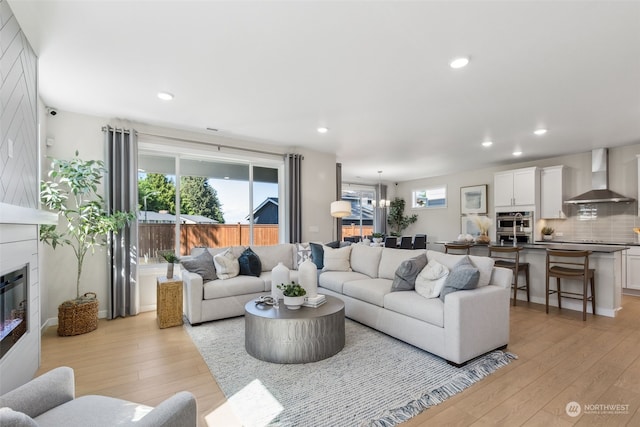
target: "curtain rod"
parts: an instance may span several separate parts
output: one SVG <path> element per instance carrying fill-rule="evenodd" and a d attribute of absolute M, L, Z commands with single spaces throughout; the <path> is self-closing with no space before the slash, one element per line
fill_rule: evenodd
<path fill-rule="evenodd" d="M 219 152 L 221 148 L 244 151 L 261 154 L 277 156 L 285 156 L 287 153 L 279 153 L 260 150 L 248 148 L 231 146 L 222 144 L 196 140 L 187 138 L 175 137 L 144 132 L 136 131 L 137 134 L 155 137 L 172 140 L 179 141 L 188 142 L 197 144 L 204 145 L 211 147 L 217 147 Z"/>

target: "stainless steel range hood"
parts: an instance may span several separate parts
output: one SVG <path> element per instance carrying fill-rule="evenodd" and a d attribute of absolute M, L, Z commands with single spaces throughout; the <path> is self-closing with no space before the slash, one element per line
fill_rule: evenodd
<path fill-rule="evenodd" d="M 604 148 L 592 150 L 592 190 L 574 197 L 564 202 L 566 204 L 582 204 L 605 203 L 632 202 L 636 199 L 626 197 L 608 189 L 608 150 Z"/>

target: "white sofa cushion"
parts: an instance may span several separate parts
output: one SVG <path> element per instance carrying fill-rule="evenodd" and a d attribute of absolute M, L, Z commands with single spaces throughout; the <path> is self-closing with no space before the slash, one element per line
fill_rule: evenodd
<path fill-rule="evenodd" d="M 323 246 L 324 254 L 324 264 L 323 271 L 351 271 L 350 260 L 351 248 L 353 247 L 349 246 L 336 249 L 331 248 L 327 246 Z"/>
<path fill-rule="evenodd" d="M 384 296 L 390 292 L 392 281 L 387 279 L 378 279 L 357 280 L 345 282 L 343 286 L 343 294 L 362 301 L 382 307 L 384 304 Z"/>
<path fill-rule="evenodd" d="M 472 264 L 479 270 L 480 276 L 477 287 L 487 286 L 491 281 L 491 277 L 494 265 L 494 259 L 490 257 L 469 255 Z M 427 257 L 429 261 L 434 259 L 444 265 L 450 270 L 463 258 L 468 255 L 461 255 L 447 254 L 438 251 L 428 250 L 427 253 Z"/>
<path fill-rule="evenodd" d="M 262 264 L 262 271 L 270 271 L 281 262 L 285 266 L 291 270 L 298 267 L 294 264 L 295 245 L 287 243 L 288 244 L 282 244 L 263 246 L 251 246 L 251 248 L 258 256 Z"/>
<path fill-rule="evenodd" d="M 390 293 L 384 296 L 384 308 L 431 324 L 440 327 L 444 327 L 444 305 L 439 298 L 434 298 L 428 299 L 420 297 L 415 291 L 409 291 L 405 292 L 396 292 Z"/>
<path fill-rule="evenodd" d="M 350 263 L 351 261 L 351 269 L 354 271 L 365 274 L 372 278 L 378 278 L 378 268 L 383 249 L 382 247 L 374 247 L 358 244 L 356 245 L 352 245 L 351 256 Z"/>
<path fill-rule="evenodd" d="M 265 292 L 265 282 L 260 278 L 252 276 L 247 276 L 243 275 L 223 280 L 220 279 L 204 283 L 204 299 L 206 300 L 261 292 Z"/>
<path fill-rule="evenodd" d="M 401 263 L 406 260 L 427 252 L 424 250 L 411 250 L 405 249 L 383 248 L 378 269 L 378 277 L 380 278 L 392 280 L 394 279 L 396 270 Z"/>
<path fill-rule="evenodd" d="M 338 272 L 330 271 L 328 272 L 324 272 L 319 276 L 319 280 L 318 284 L 322 287 L 333 291 L 342 294 L 343 292 L 343 287 L 344 283 L 349 281 L 356 280 L 365 280 L 370 278 L 363 273 L 353 272 Z"/>
<path fill-rule="evenodd" d="M 425 298 L 437 298 L 439 295 L 444 285 L 446 279 L 449 273 L 449 269 L 445 266 L 433 258 L 418 275 L 415 282 L 415 290 L 417 293 Z"/>
<path fill-rule="evenodd" d="M 233 254 L 230 248 L 223 252 L 218 254 L 214 256 L 214 262 L 216 269 L 216 273 L 219 278 L 224 280 L 232 278 L 238 276 L 240 270 L 239 263 L 237 257 Z"/>

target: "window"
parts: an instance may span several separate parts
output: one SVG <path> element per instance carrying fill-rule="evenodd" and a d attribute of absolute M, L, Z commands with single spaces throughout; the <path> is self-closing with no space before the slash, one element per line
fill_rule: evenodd
<path fill-rule="evenodd" d="M 412 208 L 442 208 L 447 206 L 446 186 L 441 186 L 439 187 L 433 187 L 421 190 L 412 191 Z"/>
<path fill-rule="evenodd" d="M 343 183 L 342 200 L 351 202 L 351 215 L 341 218 L 342 230 L 342 237 L 346 238 L 370 236 L 374 230 L 374 218 L 375 214 L 372 202 L 376 197 L 376 192 L 375 188 L 368 186 L 363 186 Z"/>
<path fill-rule="evenodd" d="M 280 181 L 283 169 L 282 160 L 253 164 L 250 160 L 218 159 L 208 156 L 172 155 L 141 150 L 139 154 L 139 168 L 138 185 L 140 212 L 138 217 L 139 225 L 139 243 L 140 263 L 158 263 L 162 252 L 175 250 L 182 256 L 189 254 L 195 246 L 220 247 L 236 245 L 276 245 L 281 239 L 281 226 Z"/>

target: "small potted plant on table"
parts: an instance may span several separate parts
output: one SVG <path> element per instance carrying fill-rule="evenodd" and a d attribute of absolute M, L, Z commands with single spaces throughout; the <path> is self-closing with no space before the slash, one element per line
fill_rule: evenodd
<path fill-rule="evenodd" d="M 381 233 L 377 233 L 376 231 L 376 233 L 372 233 L 372 237 L 373 243 L 378 244 L 382 243 L 383 237 L 385 236 Z"/>
<path fill-rule="evenodd" d="M 292 282 L 289 284 L 283 284 L 277 285 L 277 288 L 283 291 L 284 298 L 284 303 L 288 309 L 295 310 L 299 309 L 305 301 L 306 290 L 298 284 Z"/>
<path fill-rule="evenodd" d="M 541 232 L 543 240 L 552 240 L 553 238 L 553 234 L 555 230 L 551 227 L 546 226 L 542 228 Z"/>
<path fill-rule="evenodd" d="M 174 265 L 175 263 L 179 263 L 180 261 L 179 257 L 173 252 L 169 251 L 167 252 L 162 253 L 162 256 L 168 264 L 167 267 L 167 272 L 166 277 L 169 279 L 173 278 Z"/>

